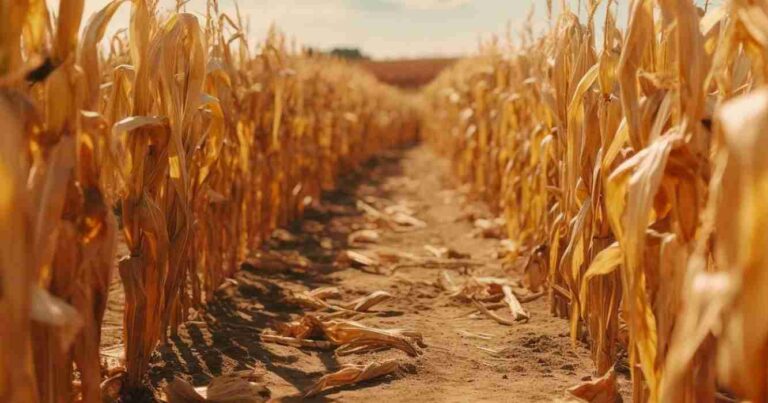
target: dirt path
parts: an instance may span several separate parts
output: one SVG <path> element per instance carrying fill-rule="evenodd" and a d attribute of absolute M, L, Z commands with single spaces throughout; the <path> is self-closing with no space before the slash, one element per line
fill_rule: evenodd
<path fill-rule="evenodd" d="M 390 377 L 326 391 L 313 401 L 444 402 L 515 401 L 549 401 L 563 396 L 564 390 L 589 376 L 593 368 L 585 346 L 573 347 L 567 335 L 567 322 L 550 316 L 545 297 L 523 305 L 532 316 L 529 322 L 506 327 L 486 318 L 469 318 L 470 305 L 454 301 L 437 287 L 419 283 L 436 281 L 440 269 L 417 267 L 400 269 L 397 276 L 368 273 L 358 269 L 330 270 L 330 264 L 347 246 L 347 236 L 351 231 L 374 227 L 355 206 L 358 199 L 382 209 L 396 203 L 411 207 L 419 219 L 427 223 L 426 228 L 405 233 L 381 229 L 381 242 L 367 246 L 370 251 L 398 251 L 426 257 L 425 245 L 450 247 L 484 263 L 472 273 L 477 276 L 516 276 L 502 271 L 497 255 L 501 241 L 472 235 L 475 229 L 466 212 L 483 215 L 482 207 L 469 204 L 462 193 L 453 189 L 447 164 L 422 145 L 379 158 L 356 177 L 347 178 L 337 191 L 328 195 L 320 208 L 308 212 L 305 219 L 288 229 L 297 239 L 272 240 L 265 248 L 286 252 L 297 251 L 325 270 L 276 272 L 248 265 L 236 276 L 237 285 L 222 291 L 200 319 L 181 326 L 179 336 L 158 350 L 149 375 L 156 387 L 178 375 L 197 385 L 206 385 L 212 376 L 250 368 L 266 372 L 264 382 L 278 401 L 292 401 L 318 378 L 345 363 L 367 363 L 378 359 L 397 358 L 408 365 L 405 377 Z M 331 352 L 301 349 L 260 342 L 258 334 L 273 322 L 298 318 L 303 310 L 285 303 L 288 293 L 332 285 L 340 288 L 345 302 L 377 290 L 389 291 L 396 298 L 376 308 L 379 313 L 360 320 L 365 324 L 385 328 L 403 328 L 422 332 L 427 346 L 419 358 L 410 358 L 398 350 L 338 357 Z M 460 271 L 451 271 L 458 284 L 465 279 Z"/>

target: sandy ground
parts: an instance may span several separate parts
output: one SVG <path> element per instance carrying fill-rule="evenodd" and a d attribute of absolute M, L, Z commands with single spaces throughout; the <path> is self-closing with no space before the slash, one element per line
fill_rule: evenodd
<path fill-rule="evenodd" d="M 207 384 L 212 377 L 238 370 L 252 369 L 265 373 L 263 381 L 276 401 L 294 401 L 322 375 L 335 371 L 343 364 L 397 358 L 404 364 L 405 374 L 329 390 L 308 401 L 401 402 L 527 402 L 550 401 L 563 397 L 565 389 L 589 378 L 594 370 L 585 345 L 573 345 L 567 334 L 567 321 L 550 316 L 546 296 L 524 305 L 532 318 L 526 323 L 504 326 L 484 317 L 469 317 L 472 306 L 451 299 L 443 290 L 423 282 L 435 282 L 440 269 L 417 267 L 399 269 L 396 277 L 352 268 L 328 269 L 339 253 L 347 249 L 347 234 L 363 228 L 377 228 L 383 235 L 379 243 L 366 246 L 371 252 L 394 251 L 428 256 L 424 246 L 449 247 L 482 263 L 471 275 L 516 277 L 520 274 L 504 272 L 498 256 L 500 239 L 478 237 L 471 219 L 488 214 L 481 205 L 470 202 L 451 180 L 447 163 L 423 145 L 379 157 L 362 171 L 343 180 L 338 191 L 328 194 L 320 207 L 308 212 L 303 220 L 286 229 L 297 238 L 290 241 L 271 240 L 264 248 L 276 251 L 297 251 L 325 270 L 273 271 L 247 264 L 235 277 L 238 284 L 221 291 L 198 319 L 180 327 L 179 335 L 157 349 L 149 375 L 153 387 L 160 388 L 176 375 L 198 386 Z M 382 328 L 402 328 L 421 332 L 428 346 L 414 359 L 397 350 L 338 357 L 333 352 L 296 348 L 259 342 L 259 333 L 275 322 L 299 318 L 303 309 L 285 302 L 289 293 L 325 286 L 340 287 L 345 302 L 380 289 L 396 296 L 359 321 Z M 408 205 L 427 227 L 403 233 L 376 227 L 355 207 L 358 199 L 382 209 L 393 204 Z M 109 352 L 119 347 L 122 304 L 119 285 L 115 287 L 105 322 L 104 351 Z M 465 270 L 451 270 L 457 283 L 462 283 L 468 274 Z M 628 381 L 622 377 L 620 384 L 626 397 Z"/>

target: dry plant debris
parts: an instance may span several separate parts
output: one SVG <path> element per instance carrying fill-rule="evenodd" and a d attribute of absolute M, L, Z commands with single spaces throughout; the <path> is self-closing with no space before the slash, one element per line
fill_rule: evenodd
<path fill-rule="evenodd" d="M 168 403 L 262 403 L 269 400 L 271 393 L 266 387 L 258 383 L 252 382 L 238 375 L 228 375 L 213 378 L 207 387 L 196 388 L 182 379 L 177 377 L 164 388 L 164 392 L 166 396 L 165 401 Z"/>
<path fill-rule="evenodd" d="M 527 321 L 531 317 L 523 307 L 520 300 L 513 290 L 513 286 L 518 286 L 517 282 L 501 278 L 487 277 L 477 277 L 471 276 L 466 279 L 463 285 L 457 285 L 448 271 L 441 271 L 438 276 L 437 283 L 439 287 L 445 291 L 453 298 L 462 302 L 470 302 L 480 313 L 497 322 L 504 325 L 512 325 L 517 321 Z M 529 302 L 544 294 L 542 293 L 531 293 L 521 289 L 522 298 L 525 302 Z M 509 308 L 512 317 L 508 319 L 493 311 L 500 308 Z"/>
<path fill-rule="evenodd" d="M 73 380 L 79 374 L 78 398 L 88 403 L 100 401 L 101 373 L 99 347 L 119 231 L 127 249 L 118 269 L 125 292 L 124 338 L 126 366 L 124 393 L 142 389 L 151 354 L 157 345 L 177 330 L 191 309 L 199 309 L 271 234 L 279 241 L 294 242 L 294 235 L 276 228 L 301 216 L 325 190 L 334 189 L 339 173 L 357 168 L 377 152 L 415 139 L 420 122 L 414 99 L 377 81 L 358 67 L 339 60 L 292 50 L 288 39 L 275 28 L 254 47 L 241 12 L 222 14 L 216 0 L 206 1 L 200 13 L 186 12 L 186 1 L 177 1 L 173 10 L 162 10 L 169 3 L 150 0 L 110 0 L 93 15 L 84 15 L 83 0 L 0 0 L 0 221 L 0 316 L 7 322 L 0 334 L 0 400 L 10 402 L 47 402 L 74 395 Z M 308 270 L 308 262 L 298 256 L 277 256 L 266 252 L 254 258 L 254 265 L 271 270 Z M 121 28 L 112 17 L 129 8 L 131 19 Z M 46 315 L 53 300 L 62 315 Z M 37 288 L 57 299 L 40 299 Z"/>
<path fill-rule="evenodd" d="M 421 333 L 399 329 L 381 329 L 367 326 L 355 321 L 342 319 L 326 318 L 317 315 L 307 314 L 297 321 L 275 324 L 275 330 L 281 337 L 276 337 L 267 331 L 262 334 L 262 341 L 302 347 L 328 348 L 324 341 L 329 342 L 333 345 L 338 347 L 337 354 L 343 355 L 384 348 L 396 348 L 411 356 L 418 356 L 420 352 L 417 347 L 425 347 Z M 317 340 L 318 336 L 325 340 Z"/>
<path fill-rule="evenodd" d="M 340 290 L 335 287 L 322 287 L 313 290 L 309 290 L 297 293 L 291 293 L 287 299 L 287 302 L 298 305 L 308 309 L 318 310 L 328 308 L 331 306 L 325 299 L 330 298 L 336 298 L 340 296 Z"/>
<path fill-rule="evenodd" d="M 382 211 L 369 204 L 362 200 L 358 200 L 357 205 L 358 209 L 366 214 L 367 217 L 372 221 L 389 228 L 397 232 L 409 231 L 428 227 L 425 222 L 415 217 L 415 212 L 410 208 L 401 204 L 395 204 L 388 206 Z"/>
<path fill-rule="evenodd" d="M 424 133 L 433 147 L 452 159 L 457 178 L 467 184 L 468 193 L 500 208 L 504 222 L 474 221 L 479 235 L 509 237 L 514 243 L 505 256 L 511 262 L 521 256 L 532 292 L 547 291 L 553 315 L 568 319 L 573 341 L 588 339 L 598 374 L 607 374 L 616 362 L 620 351 L 628 351 L 633 401 L 668 402 L 713 401 L 721 390 L 747 401 L 768 401 L 768 379 L 766 299 L 768 287 L 765 228 L 767 160 L 763 155 L 768 141 L 768 94 L 766 78 L 768 2 L 761 0 L 716 2 L 684 0 L 586 1 L 575 10 L 562 1 L 559 15 L 552 13 L 549 27 L 541 36 L 522 28 L 518 41 L 488 41 L 477 56 L 465 59 L 445 71 L 422 92 L 428 107 Z M 628 20 L 617 22 L 619 6 L 628 8 Z M 550 13 L 554 2 L 546 1 Z"/>
<path fill-rule="evenodd" d="M 567 393 L 579 401 L 593 403 L 620 403 L 622 399 L 618 392 L 616 380 L 616 375 L 614 369 L 610 369 L 601 377 L 567 389 Z"/>
<path fill-rule="evenodd" d="M 341 294 L 339 289 L 335 287 L 322 287 L 317 289 L 296 293 L 291 293 L 287 300 L 290 303 L 296 304 L 308 309 L 317 310 L 329 309 L 339 311 L 347 310 L 357 312 L 366 312 L 375 306 L 394 298 L 390 293 L 381 290 L 373 292 L 367 295 L 348 302 L 329 303 L 325 299 L 335 298 L 339 298 Z"/>
<path fill-rule="evenodd" d="M 337 259 L 337 264 L 346 264 L 361 268 L 377 268 L 381 266 L 381 262 L 379 257 L 369 252 L 368 253 L 355 250 L 347 250 L 340 253 Z"/>
<path fill-rule="evenodd" d="M 290 301 L 316 312 L 303 315 L 299 320 L 288 322 L 275 322 L 273 331 L 264 331 L 261 335 L 262 342 L 275 343 L 300 348 L 335 349 L 337 355 L 346 355 L 381 349 L 396 348 L 412 356 L 422 354 L 417 347 L 425 347 L 421 333 L 399 329 L 382 329 L 364 325 L 349 318 L 364 314 L 375 306 L 392 299 L 392 295 L 384 291 L 375 291 L 363 297 L 347 302 L 332 303 L 324 300 L 328 298 L 337 298 L 341 294 L 336 287 L 324 287 L 292 294 Z"/>
<path fill-rule="evenodd" d="M 351 245 L 369 243 L 375 243 L 379 242 L 380 238 L 380 234 L 378 231 L 371 229 L 363 229 L 351 233 L 348 237 L 348 243 Z"/>
<path fill-rule="evenodd" d="M 387 360 L 389 361 L 373 362 L 365 365 L 351 364 L 344 365 L 339 371 L 323 376 L 310 388 L 304 394 L 305 397 L 310 397 L 316 395 L 326 389 L 338 386 L 349 385 L 392 374 L 399 375 L 401 371 L 401 366 L 397 360 Z"/>

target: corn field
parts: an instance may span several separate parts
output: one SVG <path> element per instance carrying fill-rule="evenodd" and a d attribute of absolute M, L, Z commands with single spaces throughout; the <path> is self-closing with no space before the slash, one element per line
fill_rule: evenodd
<path fill-rule="evenodd" d="M 43 0 L 4 0 L 0 2 L 0 216 L 0 318 L 0 400 L 7 402 L 101 401 L 99 340 L 119 230 L 131 254 L 119 261 L 119 274 L 126 292 L 124 328 L 128 388 L 141 385 L 152 351 L 184 318 L 190 307 L 199 307 L 273 228 L 296 218 L 325 189 L 332 188 L 338 173 L 355 167 L 377 151 L 414 139 L 418 125 L 414 108 L 395 91 L 343 62 L 290 51 L 283 36 L 273 31 L 254 54 L 241 16 L 220 14 L 215 0 L 210 2 L 204 19 L 178 10 L 161 16 L 154 0 L 115 0 L 84 21 L 82 0 L 61 0 L 54 20 Z M 131 7 L 131 25 L 111 38 L 103 38 L 111 18 L 120 7 Z M 73 362 L 78 370 L 78 389 L 73 389 Z"/>
<path fill-rule="evenodd" d="M 768 69 L 768 1 L 734 0 L 706 12 L 689 1 L 637 0 L 631 3 L 629 20 L 624 32 L 617 27 L 614 1 L 602 5 L 610 10 L 603 22 L 593 17 L 601 1 L 587 1 L 584 21 L 568 10 L 559 16 L 545 35 L 536 38 L 524 29 L 515 47 L 498 40 L 486 44 L 478 57 L 466 59 L 444 73 L 424 91 L 432 113 L 425 121 L 428 140 L 453 160 L 457 177 L 472 184 L 475 193 L 503 212 L 530 288 L 548 288 L 552 314 L 569 318 L 572 340 L 588 340 L 598 372 L 603 375 L 614 366 L 621 350 L 626 351 L 633 382 L 633 398 L 637 401 L 691 402 L 714 401 L 721 390 L 748 401 L 768 400 L 768 279 L 765 230 L 768 160 L 762 155 L 768 142 L 768 92 L 765 88 Z"/>
<path fill-rule="evenodd" d="M 763 154 L 768 146 L 768 0 L 731 0 L 706 10 L 687 0 L 633 0 L 626 26 L 617 22 L 615 1 L 586 0 L 583 18 L 566 8 L 540 36 L 527 24 L 515 40 L 485 42 L 478 54 L 449 67 L 415 96 L 386 85 L 348 62 L 295 50 L 275 28 L 260 44 L 250 43 L 244 16 L 221 13 L 216 0 L 209 0 L 203 17 L 187 13 L 179 0 L 174 12 L 160 12 L 157 0 L 113 0 L 95 15 L 83 15 L 84 0 L 61 0 L 53 11 L 45 0 L 0 0 L 0 319 L 0 400 L 7 402 L 99 402 L 104 374 L 99 352 L 101 329 L 113 272 L 118 272 L 126 295 L 123 331 L 126 389 L 142 387 L 153 351 L 196 309 L 204 305 L 227 277 L 277 228 L 295 220 L 344 174 L 381 151 L 422 138 L 452 161 L 455 176 L 502 215 L 515 250 L 508 262 L 524 270 L 526 288 L 547 291 L 552 314 L 569 320 L 572 343 L 587 342 L 599 376 L 610 371 L 626 354 L 636 402 L 704 402 L 726 397 L 759 402 L 768 400 L 768 161 Z M 113 16 L 122 6 L 131 9 L 130 25 L 105 38 Z M 115 262 L 117 243 L 124 242 L 130 254 Z M 595 17 L 599 6 L 607 9 L 603 21 Z"/>

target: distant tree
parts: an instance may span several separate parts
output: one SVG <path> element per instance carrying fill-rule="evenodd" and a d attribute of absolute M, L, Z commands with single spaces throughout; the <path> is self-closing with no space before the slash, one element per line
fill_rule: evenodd
<path fill-rule="evenodd" d="M 369 59 L 369 57 L 363 53 L 360 49 L 356 48 L 350 48 L 340 47 L 338 48 L 333 48 L 330 52 L 331 55 L 342 58 L 356 60 L 365 59 Z"/>

